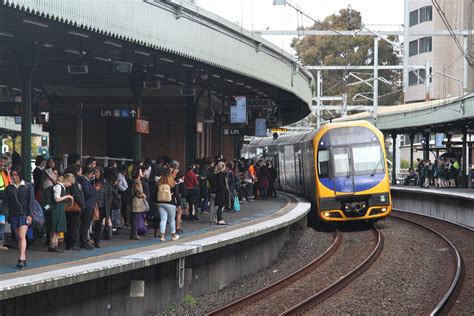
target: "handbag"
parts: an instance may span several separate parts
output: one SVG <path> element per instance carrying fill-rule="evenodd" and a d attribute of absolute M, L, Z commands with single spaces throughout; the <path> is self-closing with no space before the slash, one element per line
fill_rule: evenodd
<path fill-rule="evenodd" d="M 235 212 L 239 212 L 240 210 L 240 204 L 238 196 L 235 196 L 234 198 L 233 209 Z"/>
<path fill-rule="evenodd" d="M 75 200 L 73 203 L 66 203 L 65 207 L 65 211 L 68 212 L 74 213 L 79 212 L 81 212 L 81 208 Z"/>
<path fill-rule="evenodd" d="M 138 197 L 134 197 L 132 203 L 132 211 L 133 213 L 137 213 L 148 212 L 150 209 L 148 201 L 144 198 Z"/>

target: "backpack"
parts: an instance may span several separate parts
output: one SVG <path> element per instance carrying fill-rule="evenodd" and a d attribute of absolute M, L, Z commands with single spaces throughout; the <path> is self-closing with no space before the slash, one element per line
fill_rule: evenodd
<path fill-rule="evenodd" d="M 30 197 L 30 210 L 32 218 L 32 224 L 36 227 L 40 228 L 44 225 L 45 219 L 45 218 L 42 207 L 41 206 L 35 198 L 34 186 L 31 184 L 29 185 Z"/>
<path fill-rule="evenodd" d="M 46 190 L 43 191 L 41 203 L 40 204 L 44 210 L 46 214 L 51 213 L 51 211 L 55 204 L 55 202 L 53 198 L 53 186 L 49 186 Z"/>
<path fill-rule="evenodd" d="M 172 198 L 171 189 L 169 185 L 167 184 L 162 184 L 158 186 L 157 197 L 157 201 L 160 202 L 171 202 Z"/>

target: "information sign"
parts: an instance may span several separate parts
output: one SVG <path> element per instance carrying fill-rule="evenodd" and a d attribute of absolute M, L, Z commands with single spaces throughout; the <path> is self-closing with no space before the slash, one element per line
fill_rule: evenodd
<path fill-rule="evenodd" d="M 255 121 L 255 136 L 260 137 L 265 137 L 266 135 L 267 128 L 266 125 L 266 119 L 262 118 L 256 118 Z"/>
<path fill-rule="evenodd" d="M 230 123 L 233 124 L 238 124 L 242 123 L 247 124 L 247 114 L 246 97 L 244 96 L 235 96 L 234 98 L 236 102 L 236 105 L 230 107 Z"/>
<path fill-rule="evenodd" d="M 145 134 L 149 134 L 149 123 L 147 120 L 137 119 L 136 120 L 136 129 L 137 133 Z"/>

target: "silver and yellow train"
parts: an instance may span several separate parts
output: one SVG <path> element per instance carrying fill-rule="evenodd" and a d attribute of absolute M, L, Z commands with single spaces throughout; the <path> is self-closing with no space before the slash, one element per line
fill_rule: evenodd
<path fill-rule="evenodd" d="M 260 159 L 271 159 L 278 169 L 278 183 L 280 190 L 299 194 L 309 199 L 314 204 L 314 211 L 322 221 L 346 221 L 363 220 L 376 221 L 387 216 L 392 211 L 391 201 L 390 186 L 383 134 L 375 127 L 367 121 L 355 121 L 340 123 L 329 123 L 316 130 L 308 132 L 283 135 L 275 139 L 270 137 L 254 139 L 242 148 L 242 155 L 249 158 Z"/>

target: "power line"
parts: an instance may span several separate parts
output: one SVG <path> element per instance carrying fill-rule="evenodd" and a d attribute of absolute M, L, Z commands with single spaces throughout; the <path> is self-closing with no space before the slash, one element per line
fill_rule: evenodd
<path fill-rule="evenodd" d="M 305 13 L 300 9 L 299 8 L 294 6 L 287 1 L 286 0 L 286 4 L 296 10 L 297 12 L 313 21 L 325 29 L 329 30 L 339 35 L 343 35 L 343 34 L 334 29 L 331 28 L 325 25 L 321 22 L 313 18 Z"/>
<path fill-rule="evenodd" d="M 438 0 L 431 0 L 432 3 L 435 8 L 439 14 L 441 19 L 445 25 L 447 29 L 461 53 L 467 61 L 471 67 L 472 63 L 470 57 L 464 49 L 459 41 L 452 28 L 444 12 L 437 1 Z"/>

